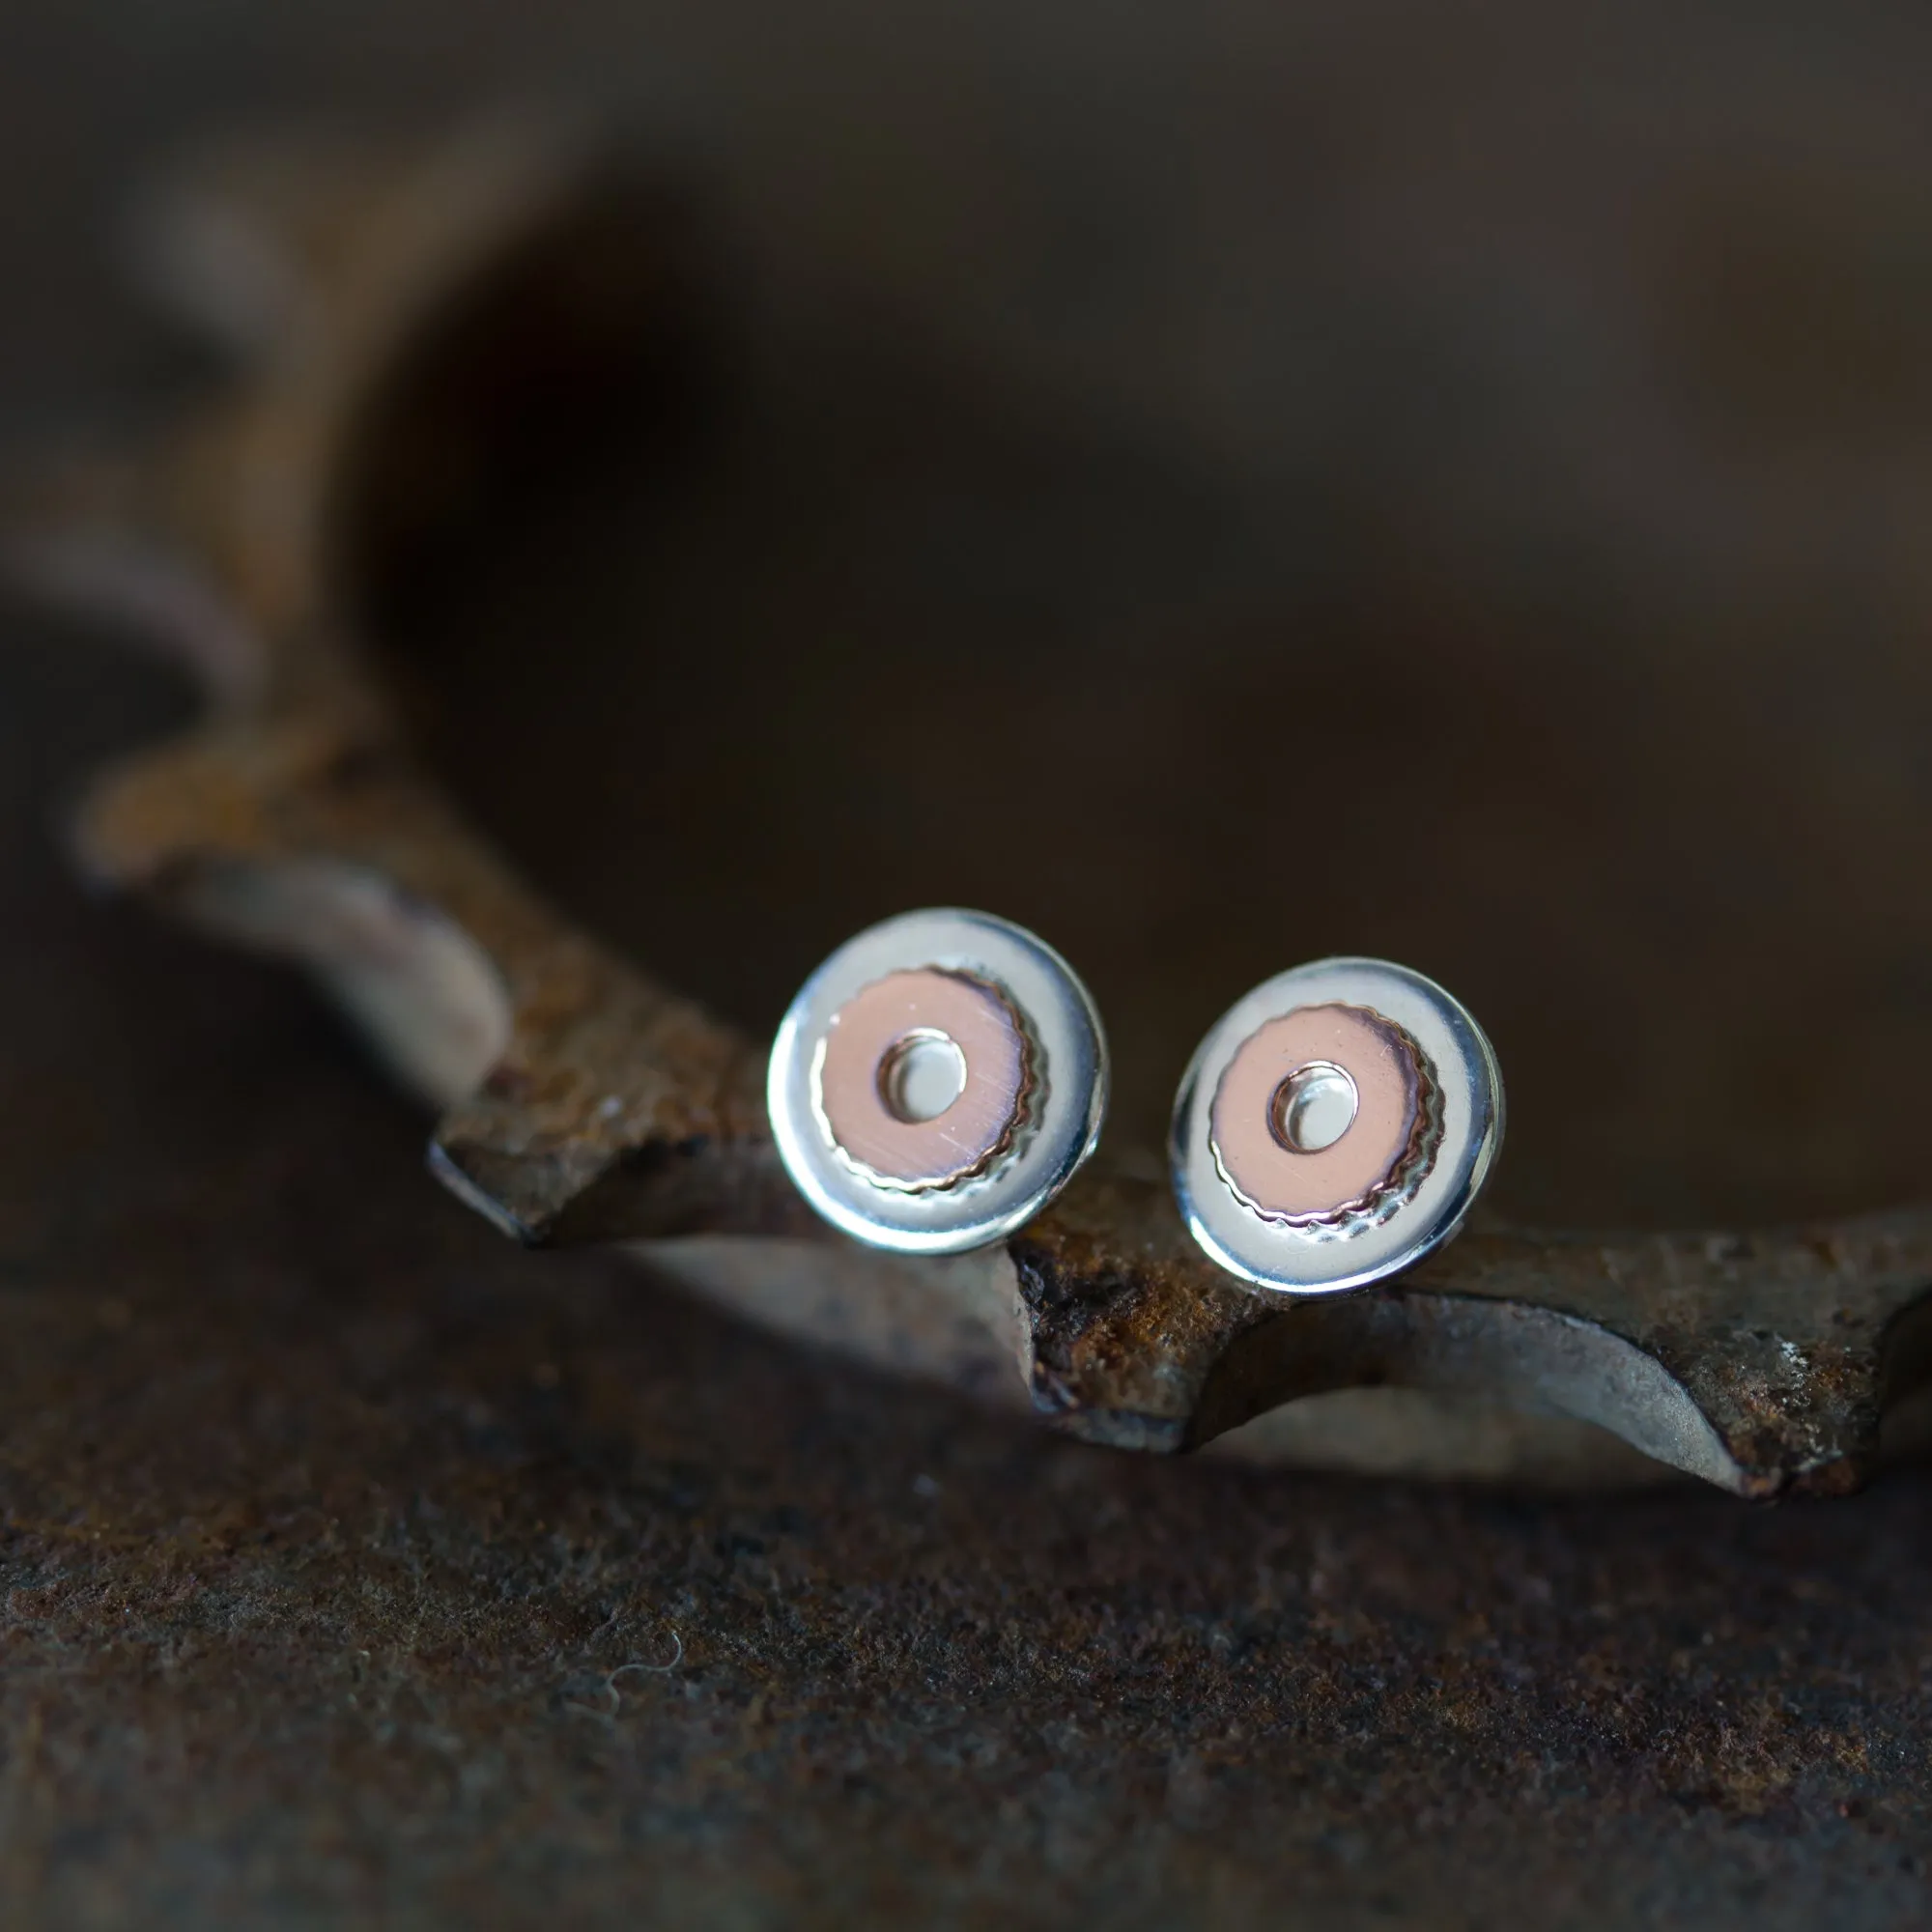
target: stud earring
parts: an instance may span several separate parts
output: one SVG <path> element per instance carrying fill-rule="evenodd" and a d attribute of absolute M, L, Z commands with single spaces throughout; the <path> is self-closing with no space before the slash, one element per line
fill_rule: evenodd
<path fill-rule="evenodd" d="M 1370 959 L 1338 958 L 1297 967 L 1254 989 L 1226 1013 L 1204 1039 L 1179 1090 L 1169 1146 L 1177 1202 L 1195 1240 L 1221 1266 L 1258 1286 L 1298 1294 L 1361 1288 L 1408 1267 L 1454 1236 L 1494 1166 L 1505 1124 L 1502 1082 L 1492 1048 L 1471 1015 L 1440 986 L 1405 967 Z"/>
<path fill-rule="evenodd" d="M 1034 933 L 987 914 L 949 909 L 905 913 L 852 938 L 821 965 L 797 995 L 779 1029 L 768 1068 L 767 1104 L 774 1139 L 790 1179 L 820 1216 L 862 1242 L 903 1253 L 954 1255 L 999 1240 L 1040 1211 L 1094 1151 L 1107 1102 L 1108 1065 L 1104 1036 L 1091 996 L 1065 960 Z"/>

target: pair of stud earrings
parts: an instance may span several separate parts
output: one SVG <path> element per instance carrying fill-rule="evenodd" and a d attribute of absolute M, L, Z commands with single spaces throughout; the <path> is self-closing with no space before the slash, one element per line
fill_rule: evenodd
<path fill-rule="evenodd" d="M 1095 1148 L 1106 1107 L 1109 1061 L 1094 1002 L 1065 959 L 1026 929 L 982 913 L 933 909 L 894 918 L 847 942 L 812 975 L 783 1018 L 769 1064 L 768 1104 L 775 1140 L 792 1180 L 820 1216 L 875 1247 L 927 1255 L 962 1253 L 1004 1237 L 1043 1209 Z M 1492 1168 L 1503 1133 L 1503 1088 L 1492 1046 L 1465 1009 L 1424 976 L 1386 962 L 1344 957 L 1299 966 L 1252 990 L 1224 1015 L 1203 1041 L 1179 1089 L 1169 1147 L 1176 1199 L 1194 1239 L 1220 1266 L 1263 1289 L 1306 1293 L 1364 1287 L 1408 1266 L 1454 1236 Z"/>

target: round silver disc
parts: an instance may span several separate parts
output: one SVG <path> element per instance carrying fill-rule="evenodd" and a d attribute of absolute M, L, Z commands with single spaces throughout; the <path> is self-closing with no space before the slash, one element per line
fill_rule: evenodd
<path fill-rule="evenodd" d="M 1494 1166 L 1504 1130 L 1504 1092 L 1493 1049 L 1469 1012 L 1438 984 L 1404 966 L 1369 959 L 1338 957 L 1294 968 L 1255 988 L 1222 1017 L 1204 1039 L 1179 1089 L 1170 1138 L 1171 1172 L 1179 1208 L 1196 1241 L 1218 1264 L 1259 1287 L 1293 1293 L 1329 1293 L 1365 1287 L 1411 1266 L 1454 1236 Z M 1334 1190 L 1343 1200 L 1294 1199 L 1295 1171 L 1318 1157 L 1347 1176 L 1352 1154 L 1356 1172 Z M 1364 1094 L 1394 1095 L 1380 1115 L 1353 1115 L 1355 1073 L 1366 1071 Z M 1389 1049 L 1339 1069 L 1329 1063 L 1364 1038 Z M 1319 1038 L 1329 1014 L 1343 1050 L 1297 1049 L 1293 1040 Z M 1287 1042 L 1275 1064 L 1254 1066 L 1272 1042 Z M 1247 1179 L 1256 1172 L 1280 1181 L 1275 1194 Z M 1407 1115 L 1392 1111 L 1404 1092 L 1411 1104 Z M 1381 1177 L 1353 1192 L 1364 1172 Z M 1246 1170 L 1233 1156 L 1236 1148 L 1249 1156 Z"/>
<path fill-rule="evenodd" d="M 855 936 L 822 964 L 796 996 L 777 1033 L 769 1065 L 766 1098 L 774 1139 L 790 1179 L 817 1213 L 846 1234 L 876 1248 L 928 1255 L 962 1253 L 999 1240 L 1032 1219 L 1064 1186 L 1096 1144 L 1107 1099 L 1108 1056 L 1097 1010 L 1079 978 L 1052 948 L 1021 926 L 980 912 L 941 908 L 903 914 Z"/>

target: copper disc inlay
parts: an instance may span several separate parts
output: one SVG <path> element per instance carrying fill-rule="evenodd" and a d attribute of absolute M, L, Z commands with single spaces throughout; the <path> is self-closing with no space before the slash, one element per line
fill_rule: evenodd
<path fill-rule="evenodd" d="M 996 989 L 977 980 L 937 967 L 895 972 L 865 987 L 834 1013 L 813 1068 L 813 1100 L 835 1146 L 858 1168 L 886 1185 L 914 1191 L 950 1186 L 987 1170 L 1009 1145 L 1025 1115 L 1032 1074 L 1028 1038 L 1013 1009 Z M 964 1059 L 964 1087 L 951 1105 L 927 1121 L 904 1121 L 888 1105 L 887 1075 L 895 1051 L 907 1038 L 936 1033 L 951 1040 Z"/>
<path fill-rule="evenodd" d="M 1366 1009 L 1341 1005 L 1307 1007 L 1264 1024 L 1238 1047 L 1222 1075 L 1211 1106 L 1210 1134 L 1217 1164 L 1240 1196 L 1263 1214 L 1296 1220 L 1319 1220 L 1369 1201 L 1391 1182 L 1410 1147 L 1422 1099 L 1421 1072 L 1414 1048 L 1400 1028 Z M 1285 1082 L 1303 1067 L 1325 1063 L 1340 1066 L 1353 1082 L 1358 1097 L 1354 1120 L 1336 1141 L 1316 1152 L 1287 1146 L 1276 1130 L 1277 1096 Z"/>

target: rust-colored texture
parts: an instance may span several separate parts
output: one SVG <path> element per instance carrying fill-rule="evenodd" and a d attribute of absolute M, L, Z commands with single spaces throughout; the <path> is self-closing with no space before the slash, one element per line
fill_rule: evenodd
<path fill-rule="evenodd" d="M 1912 1470 L 1841 1503 L 1749 1509 L 1711 1491 L 1543 1501 L 1118 1455 L 1061 1441 L 946 1391 L 837 1364 L 743 1328 L 606 1257 L 522 1254 L 420 1179 L 421 1120 L 371 1080 L 360 1053 L 285 979 L 78 894 L 43 834 L 46 800 L 166 715 L 166 694 L 10 611 L 0 667 L 0 1434 L 6 1629 L 0 1652 L 1 1882 L 8 1924 L 991 1925 L 1196 1928 L 1307 1923 L 1895 1927 L 1923 1918 L 1932 1847 L 1923 1669 L 1932 1642 L 1932 1488 Z"/>

